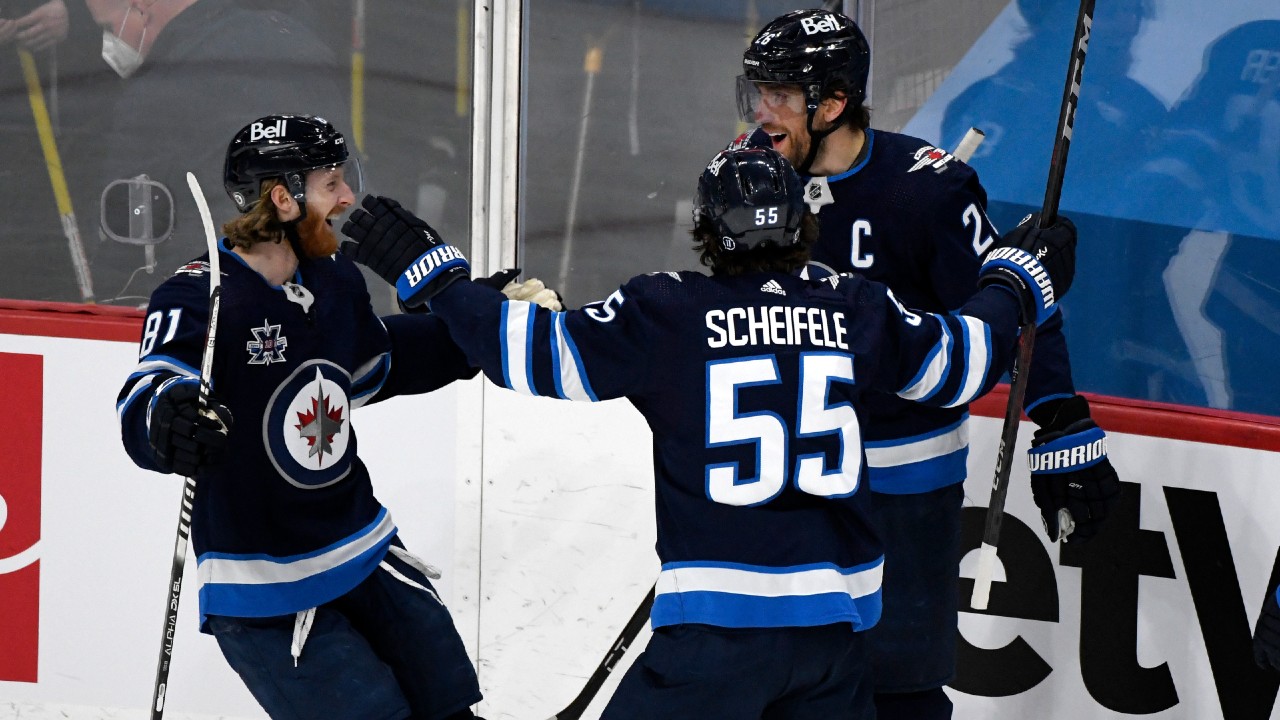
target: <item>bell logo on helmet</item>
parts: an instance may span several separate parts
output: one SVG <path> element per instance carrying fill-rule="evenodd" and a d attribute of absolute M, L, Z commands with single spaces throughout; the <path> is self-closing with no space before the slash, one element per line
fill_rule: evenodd
<path fill-rule="evenodd" d="M 256 142 L 260 140 L 279 138 L 284 136 L 286 129 L 287 119 L 280 119 L 270 125 L 266 125 L 260 122 L 255 122 L 251 124 L 249 142 Z"/>
<path fill-rule="evenodd" d="M 828 14 L 818 17 L 809 17 L 801 18 L 801 25 L 806 35 L 811 35 L 822 32 L 833 32 L 839 30 L 839 25 L 834 16 Z"/>

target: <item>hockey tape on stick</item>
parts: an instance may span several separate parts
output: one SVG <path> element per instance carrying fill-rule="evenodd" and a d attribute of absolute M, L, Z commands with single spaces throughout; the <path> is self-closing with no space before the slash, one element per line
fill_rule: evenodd
<path fill-rule="evenodd" d="M 154 685 L 150 716 L 152 720 L 160 720 L 163 716 L 167 693 L 167 686 L 173 651 L 181 589 L 187 552 L 196 486 L 195 477 L 186 477 L 184 484 L 172 562 L 160 651 Z M 209 277 L 210 287 L 208 324 L 200 371 L 200 394 L 201 412 L 216 419 L 216 415 L 207 409 L 221 296 L 219 251 L 213 223 L 206 199 L 194 174 L 187 172 L 187 181 L 203 223 L 209 255 Z"/>
<path fill-rule="evenodd" d="M 970 603 L 974 610 L 986 610 L 988 606 L 1000 532 L 1011 469 L 1010 458 L 1016 443 L 1036 333 L 1036 324 L 1029 323 L 1022 327 L 1018 358 L 1010 372 L 1011 384 L 997 456 L 990 503 L 988 507 L 982 545 Z M 1060 110 L 1057 135 L 1053 149 L 1039 227 L 1050 227 L 1056 220 L 1088 45 L 1091 33 L 1094 0 L 1081 0 L 1076 24 L 1071 56 Z M 1060 509 L 1059 514 L 1059 533 L 1055 541 L 1064 541 L 1075 527 L 1068 510 Z"/>
<path fill-rule="evenodd" d="M 953 151 L 952 155 L 962 161 L 967 163 L 985 138 L 985 134 L 979 128 L 971 127 L 967 132 Z"/>

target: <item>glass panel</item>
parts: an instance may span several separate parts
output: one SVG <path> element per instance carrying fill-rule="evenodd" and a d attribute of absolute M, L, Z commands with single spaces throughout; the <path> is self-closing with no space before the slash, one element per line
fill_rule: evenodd
<path fill-rule="evenodd" d="M 151 291 L 181 263 L 204 252 L 204 233 L 185 181 L 186 171 L 197 173 L 217 225 L 236 213 L 222 186 L 222 158 L 233 133 L 257 117 L 275 112 L 323 115 L 341 130 L 362 159 L 366 191 L 390 195 L 423 213 L 448 238 L 464 239 L 468 231 L 470 2 L 271 0 L 264 2 L 202 0 L 174 14 L 161 2 L 142 15 L 126 0 L 13 0 L 0 4 L 0 13 L 12 18 L 61 17 L 37 25 L 52 47 L 36 49 L 30 64 L 40 82 L 28 84 L 16 51 L 22 41 L 0 34 L 0 192 L 8 207 L 0 221 L 0 297 L 75 302 L 89 297 L 103 304 L 144 305 Z M 133 50 L 143 49 L 142 63 L 125 79 L 104 63 L 104 41 L 119 69 L 128 69 Z M 77 238 L 87 260 L 87 273 L 77 276 L 70 238 Z M 393 307 L 379 280 L 374 296 L 381 311 Z"/>
<path fill-rule="evenodd" d="M 1280 6 L 1269 0 L 1243 0 L 1225 5 L 1150 0 L 1098 2 L 1060 209 L 1080 227 L 1080 266 L 1076 284 L 1063 306 L 1077 385 L 1082 391 L 1280 415 L 1273 379 L 1280 370 L 1280 130 Z M 761 25 L 796 4 L 602 0 L 540 0 L 526 4 L 527 53 L 521 237 L 525 271 L 561 287 L 570 306 L 601 299 L 634 273 L 695 267 L 688 237 L 690 199 L 701 165 L 738 132 L 733 91 L 743 47 Z M 952 148 L 970 125 L 986 131 L 987 139 L 972 161 L 989 193 L 991 220 L 1005 230 L 1042 203 L 1078 3 L 1074 0 L 989 0 L 960 4 L 943 0 L 862 0 L 873 52 L 871 103 L 873 128 L 907 133 Z"/>
<path fill-rule="evenodd" d="M 690 238 L 692 199 L 699 173 L 714 154 L 747 128 L 736 119 L 735 78 L 741 71 L 741 51 L 764 22 L 797 6 L 793 1 L 717 2 L 710 0 L 534 0 L 526 4 L 526 100 L 523 127 L 521 252 L 526 276 L 537 276 L 559 289 L 572 306 L 604 298 L 628 278 L 641 272 L 697 268 Z"/>
<path fill-rule="evenodd" d="M 1122 396 L 1280 415 L 1280 396 L 1275 391 L 1280 343 L 1280 121 L 1280 6 L 1266 0 L 1244 0 L 1224 5 L 1127 0 L 1097 3 L 1060 207 L 1080 228 L 1079 275 L 1063 307 L 1077 385 L 1082 389 Z M 1004 9 L 906 126 L 906 132 L 954 144 L 971 124 L 985 130 L 988 138 L 973 160 L 991 197 L 990 214 L 997 227 L 1008 228 L 1042 203 L 1077 6 L 1073 0 L 1019 0 Z"/>

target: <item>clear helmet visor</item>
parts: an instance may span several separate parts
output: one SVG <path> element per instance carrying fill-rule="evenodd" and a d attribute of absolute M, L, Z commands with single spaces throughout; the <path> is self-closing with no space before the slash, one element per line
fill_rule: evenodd
<path fill-rule="evenodd" d="M 806 113 L 806 105 L 804 93 L 798 84 L 752 80 L 743 75 L 738 75 L 736 93 L 739 116 L 743 121 L 754 124 L 767 122 L 777 117 L 798 114 L 802 115 Z"/>

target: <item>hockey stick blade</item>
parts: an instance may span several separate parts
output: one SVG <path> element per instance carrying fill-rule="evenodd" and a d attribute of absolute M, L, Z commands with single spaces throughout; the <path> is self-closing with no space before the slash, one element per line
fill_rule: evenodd
<path fill-rule="evenodd" d="M 1037 328 L 1033 322 L 1022 327 L 1018 358 L 1011 372 L 1011 384 L 997 456 L 990 503 L 987 512 L 983 539 L 970 604 L 975 611 L 988 609 L 1003 513 L 1011 471 L 1010 461 L 1016 442 Z M 1070 61 L 1065 84 L 1039 227 L 1048 227 L 1056 221 L 1084 68 L 1091 31 L 1095 0 L 1080 0 Z M 1075 526 L 1068 511 L 1062 508 L 1059 512 L 1059 532 L 1055 542 L 1065 540 Z"/>
<path fill-rule="evenodd" d="M 161 645 L 154 684 L 150 715 L 151 720 L 161 720 L 167 699 L 168 685 L 178 613 L 196 486 L 195 477 L 186 477 L 184 483 L 171 567 Z M 207 408 L 221 296 L 220 269 L 216 234 L 206 199 L 194 174 L 187 172 L 187 181 L 203 222 L 210 259 L 210 286 L 208 323 L 200 370 L 200 394 L 201 412 L 216 419 L 215 415 Z"/>
<path fill-rule="evenodd" d="M 649 590 L 639 606 L 628 621 L 604 658 L 587 681 L 582 691 L 564 709 L 552 716 L 549 720 L 578 720 L 587 709 L 606 680 L 624 657 L 642 629 L 647 625 L 655 596 L 656 586 Z"/>

